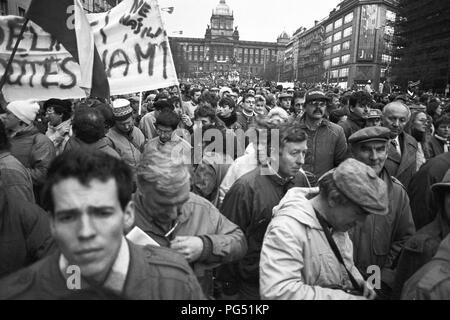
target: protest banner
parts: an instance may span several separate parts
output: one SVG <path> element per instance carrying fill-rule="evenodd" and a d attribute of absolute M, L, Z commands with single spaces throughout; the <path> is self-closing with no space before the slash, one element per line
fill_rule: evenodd
<path fill-rule="evenodd" d="M 157 0 L 125 0 L 107 12 L 87 15 L 94 37 L 95 45 L 102 61 L 108 79 L 111 95 L 119 95 L 151 90 L 174 85 L 179 85 L 168 41 L 167 33 L 164 28 Z M 3 89 L 4 96 L 7 101 L 28 99 L 45 100 L 52 98 L 81 98 L 87 95 L 81 87 L 81 71 L 80 66 L 71 54 L 51 35 L 30 20 L 21 40 Z M 23 17 L 8 16 L 0 18 L 0 74 L 4 73 L 9 57 L 25 20 Z"/>

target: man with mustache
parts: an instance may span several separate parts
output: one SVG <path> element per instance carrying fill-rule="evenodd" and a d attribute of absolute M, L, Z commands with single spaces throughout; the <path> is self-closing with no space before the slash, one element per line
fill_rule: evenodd
<path fill-rule="evenodd" d="M 328 171 L 338 166 L 341 162 L 345 160 L 347 151 L 347 145 L 344 130 L 339 126 L 331 122 L 324 118 L 328 99 L 322 90 L 318 89 L 312 89 L 305 94 L 305 112 L 302 117 L 298 120 L 300 127 L 306 131 L 308 138 L 307 143 L 308 149 L 306 156 L 304 167 L 305 171 L 311 172 L 319 177 Z"/>

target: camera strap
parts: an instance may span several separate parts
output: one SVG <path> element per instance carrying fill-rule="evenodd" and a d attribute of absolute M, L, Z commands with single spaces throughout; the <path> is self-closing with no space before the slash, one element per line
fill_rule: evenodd
<path fill-rule="evenodd" d="M 345 269 L 352 284 L 355 290 L 359 291 L 359 292 L 363 293 L 362 289 L 352 274 L 347 268 L 345 264 L 342 256 L 332 236 L 325 220 L 315 209 L 315 213 L 318 220 L 324 232 L 328 242 L 331 248 L 337 259 L 340 263 Z"/>

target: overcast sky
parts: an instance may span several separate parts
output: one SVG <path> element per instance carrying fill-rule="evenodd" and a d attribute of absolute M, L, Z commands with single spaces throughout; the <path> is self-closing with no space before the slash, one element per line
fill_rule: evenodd
<path fill-rule="evenodd" d="M 277 36 L 285 30 L 290 36 L 301 26 L 308 28 L 314 26 L 314 20 L 320 20 L 328 16 L 329 12 L 333 10 L 342 0 L 276 0 L 272 1 L 266 0 L 226 0 L 226 2 L 234 13 L 234 26 L 238 26 L 241 40 L 266 41 L 272 42 L 276 41 Z M 183 36 L 203 38 L 205 33 L 206 28 L 210 21 L 212 10 L 219 4 L 219 0 L 159 0 L 160 7 L 172 6 L 176 8 L 172 14 L 163 13 L 163 17 L 170 36 L 180 36 L 172 33 L 179 30 L 183 30 Z"/>

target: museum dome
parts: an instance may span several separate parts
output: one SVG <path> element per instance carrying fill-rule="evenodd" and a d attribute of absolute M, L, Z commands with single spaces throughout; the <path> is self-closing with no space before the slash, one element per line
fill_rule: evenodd
<path fill-rule="evenodd" d="M 231 16 L 232 14 L 230 8 L 225 2 L 225 0 L 220 0 L 220 2 L 215 9 L 214 12 L 215 15 L 222 15 Z"/>

